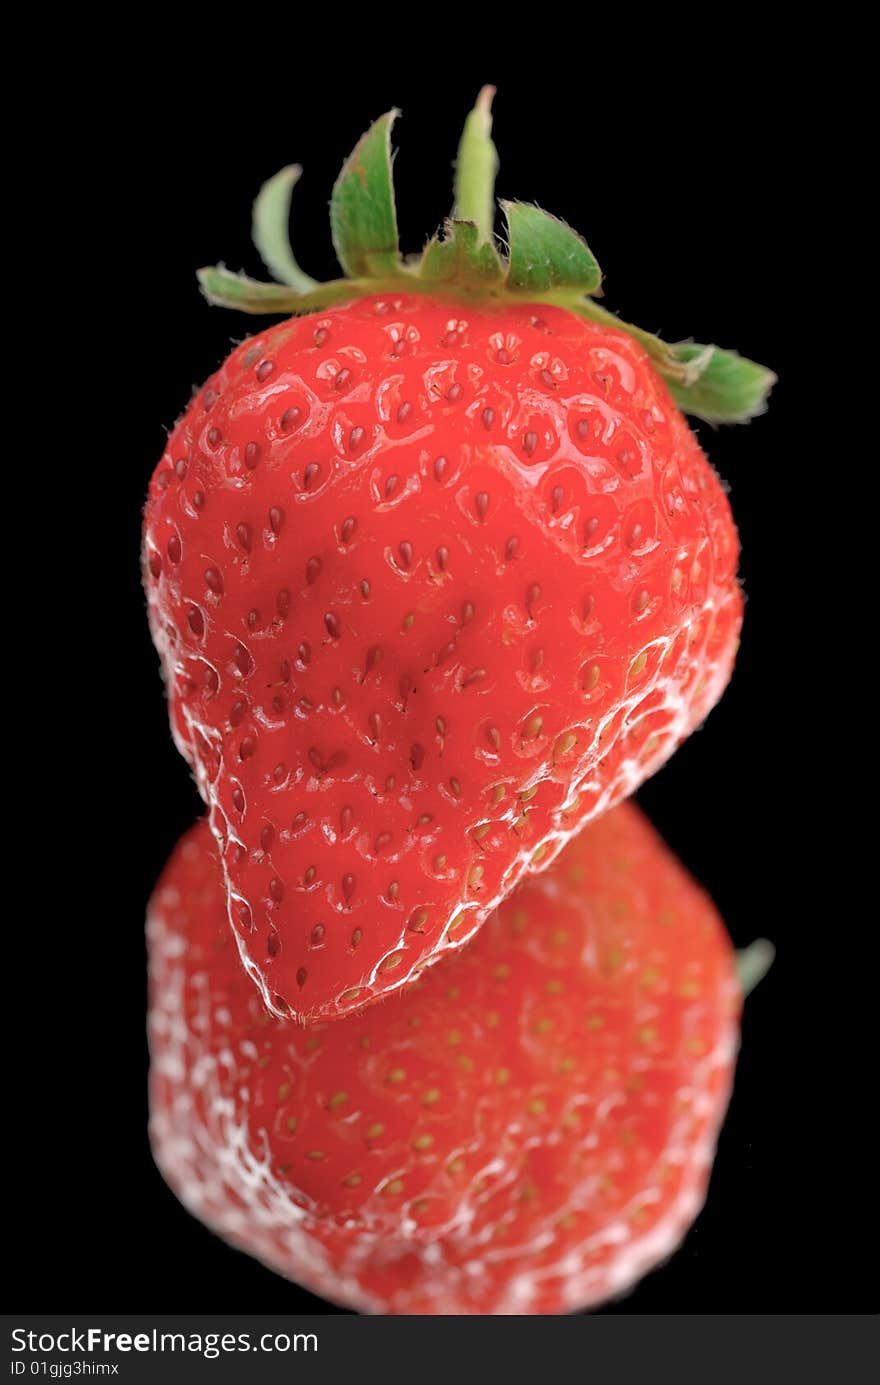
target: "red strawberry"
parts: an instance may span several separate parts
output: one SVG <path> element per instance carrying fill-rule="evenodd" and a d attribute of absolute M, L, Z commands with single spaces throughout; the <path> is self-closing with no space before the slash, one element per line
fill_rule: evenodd
<path fill-rule="evenodd" d="M 470 946 L 384 1005 L 308 1031 L 268 1014 L 241 968 L 225 920 L 224 893 L 210 833 L 201 823 L 179 845 L 155 894 L 150 913 L 152 1139 L 161 1170 L 188 1208 L 231 1242 L 332 1300 L 368 1311 L 410 1314 L 537 1314 L 587 1307 L 624 1290 L 676 1247 L 701 1206 L 718 1128 L 729 1094 L 740 1000 L 730 945 L 714 908 L 633 805 L 623 805 L 586 829 L 545 874 L 532 877 L 493 915 Z"/>
<path fill-rule="evenodd" d="M 599 286 L 596 262 L 573 231 L 533 208 L 508 205 L 509 259 L 504 265 L 476 225 L 460 220 L 427 249 L 418 273 L 386 248 L 395 238 L 385 119 L 366 134 L 337 185 L 331 210 L 338 254 L 353 280 L 311 288 L 275 235 L 293 175 L 269 185 L 258 207 L 258 238 L 268 261 L 304 292 L 253 284 L 214 270 L 203 275 L 209 294 L 261 311 L 311 311 L 242 343 L 196 397 L 174 431 L 151 483 L 143 545 L 152 630 L 163 661 L 176 740 L 196 771 L 222 855 L 231 921 L 244 962 L 274 1013 L 311 1019 L 361 1005 L 412 979 L 426 962 L 465 941 L 528 869 L 549 863 L 572 834 L 657 769 L 718 700 L 731 671 L 741 617 L 736 534 L 724 492 L 672 398 L 713 418 L 754 411 L 768 378 L 757 366 L 711 348 L 671 348 L 620 323 L 583 295 Z M 485 102 L 468 125 L 459 168 L 458 205 L 479 220 L 474 171 L 490 150 Z"/>

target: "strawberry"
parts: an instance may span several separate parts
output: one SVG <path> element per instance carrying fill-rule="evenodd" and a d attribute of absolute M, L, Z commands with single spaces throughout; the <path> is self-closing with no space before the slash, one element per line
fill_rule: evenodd
<path fill-rule="evenodd" d="M 386 116 L 361 141 L 335 187 L 330 216 L 345 280 L 317 286 L 297 266 L 281 232 L 297 170 L 287 170 L 265 188 L 256 206 L 256 241 L 286 285 L 261 285 L 217 269 L 201 274 L 208 297 L 257 312 L 302 314 L 243 342 L 195 397 L 173 432 L 149 488 L 143 558 L 153 635 L 162 659 L 176 741 L 195 770 L 221 852 L 229 918 L 244 963 L 273 1013 L 311 1020 L 358 1008 L 417 977 L 424 965 L 466 941 L 526 872 L 549 863 L 572 835 L 653 773 L 716 703 L 731 673 L 741 617 L 736 534 L 725 494 L 676 404 L 709 418 L 745 417 L 759 409 L 771 377 L 752 363 L 712 347 L 670 346 L 620 322 L 593 301 L 600 273 L 586 245 L 566 225 L 527 205 L 506 204 L 509 252 L 503 261 L 491 238 L 492 149 L 485 93 L 464 130 L 457 177 L 457 216 L 415 266 L 398 258 Z"/>
<path fill-rule="evenodd" d="M 307 1030 L 269 1015 L 241 968 L 225 919 L 224 888 L 210 832 L 201 822 L 178 844 L 150 908 L 152 1141 L 160 1169 L 187 1207 L 234 1244 L 326 1297 L 367 1311 L 415 1314 L 548 1314 L 592 1305 L 625 1289 L 674 1249 L 701 1207 L 717 1131 L 729 1096 L 740 1002 L 732 952 L 716 910 L 635 807 L 626 803 L 587 828 L 544 874 L 533 876 L 492 916 L 470 946 L 382 1006 Z"/>

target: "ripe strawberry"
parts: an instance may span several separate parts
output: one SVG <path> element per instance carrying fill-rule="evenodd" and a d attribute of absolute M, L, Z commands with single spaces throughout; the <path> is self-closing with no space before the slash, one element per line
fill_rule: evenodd
<path fill-rule="evenodd" d="M 398 260 L 385 117 L 364 138 L 337 183 L 331 210 L 337 254 L 351 279 L 319 287 L 304 279 L 279 233 L 295 172 L 273 179 L 257 205 L 257 239 L 268 262 L 296 288 L 260 285 L 214 270 L 202 274 L 208 296 L 254 310 L 307 312 L 242 343 L 194 399 L 173 433 L 150 486 L 143 551 L 152 630 L 163 662 L 176 741 L 195 769 L 221 852 L 230 916 L 243 961 L 273 1012 L 311 1019 L 357 1008 L 412 979 L 443 951 L 461 945 L 528 869 L 548 864 L 571 835 L 655 771 L 716 703 L 730 675 L 741 617 L 736 534 L 724 492 L 672 398 L 709 417 L 744 416 L 758 408 L 769 378 L 759 367 L 713 348 L 671 347 L 617 321 L 585 295 L 598 289 L 599 271 L 585 244 L 561 223 L 530 207 L 507 204 L 509 258 L 503 265 L 490 238 L 492 148 L 485 97 L 466 127 L 457 176 L 460 219 L 427 248 L 418 270 Z"/>
<path fill-rule="evenodd" d="M 223 886 L 210 832 L 200 823 L 177 846 L 150 909 L 152 1138 L 158 1164 L 185 1205 L 220 1234 L 280 1272 L 339 1302 L 373 1312 L 446 1314 L 553 1313 L 591 1305 L 624 1290 L 674 1249 L 701 1207 L 718 1127 L 730 1090 L 740 1000 L 731 949 L 715 909 L 633 805 L 622 805 L 585 830 L 545 874 L 533 876 L 493 915 L 470 946 L 384 1005 L 310 1030 L 269 1015 L 241 968 L 225 920 Z"/>

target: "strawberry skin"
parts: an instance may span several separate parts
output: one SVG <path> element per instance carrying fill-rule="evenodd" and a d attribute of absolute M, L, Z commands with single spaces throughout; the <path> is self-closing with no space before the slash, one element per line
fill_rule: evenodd
<path fill-rule="evenodd" d="M 151 1133 L 158 1166 L 186 1206 L 221 1235 L 277 1271 L 338 1302 L 367 1312 L 405 1314 L 548 1314 L 590 1306 L 623 1291 L 676 1248 L 702 1204 L 719 1124 L 726 1109 L 737 1042 L 740 995 L 731 947 L 714 907 L 633 805 L 624 804 L 587 828 L 545 873 L 531 876 L 488 921 L 469 947 L 381 1006 L 308 1030 L 269 1015 L 241 967 L 228 929 L 217 852 L 206 824 L 198 824 L 179 844 L 152 900 L 148 927 L 151 973 Z"/>
<path fill-rule="evenodd" d="M 144 566 L 153 635 L 161 654 L 176 741 L 195 769 L 222 858 L 229 917 L 245 965 L 272 1011 L 311 1020 L 356 1008 L 413 979 L 427 962 L 467 940 L 527 870 L 548 864 L 571 836 L 655 771 L 716 703 L 730 675 L 741 618 L 736 535 L 724 491 L 660 378 L 633 338 L 548 305 L 459 306 L 428 296 L 373 296 L 271 328 L 239 346 L 194 400 L 175 429 L 151 483 L 145 523 Z"/>

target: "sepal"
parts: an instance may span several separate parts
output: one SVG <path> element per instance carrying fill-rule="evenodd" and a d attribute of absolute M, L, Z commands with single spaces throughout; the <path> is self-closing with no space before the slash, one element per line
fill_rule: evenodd
<path fill-rule="evenodd" d="M 298 293 L 288 285 L 266 284 L 228 270 L 222 265 L 202 268 L 196 273 L 204 296 L 211 304 L 234 309 L 256 315 L 284 315 L 305 313 L 350 300 L 354 293 L 351 281 L 337 280 L 322 284 L 305 293 Z"/>
<path fill-rule="evenodd" d="M 252 239 L 267 269 L 278 283 L 291 286 L 301 293 L 317 287 L 317 282 L 301 270 L 294 257 L 289 240 L 289 222 L 292 191 L 303 171 L 298 165 L 289 165 L 275 175 L 263 185 L 254 203 L 252 221 Z"/>
<path fill-rule="evenodd" d="M 467 288 L 486 290 L 503 284 L 504 274 L 501 261 L 493 243 L 482 239 L 478 226 L 474 222 L 449 220 L 445 225 L 442 236 L 435 236 L 425 249 L 420 266 L 420 278 L 433 283 L 455 283 Z"/>
<path fill-rule="evenodd" d="M 679 363 L 692 367 L 699 363 L 699 368 L 691 379 L 681 381 L 670 378 L 668 384 L 675 401 L 683 411 L 713 423 L 743 423 L 761 414 L 766 410 L 768 396 L 777 378 L 770 370 L 732 351 L 690 343 L 681 343 L 672 348 Z"/>
<path fill-rule="evenodd" d="M 736 967 L 741 989 L 744 996 L 749 995 L 766 975 L 775 959 L 775 949 L 772 943 L 765 939 L 757 939 L 744 949 L 736 952 Z"/>
<path fill-rule="evenodd" d="M 390 131 L 398 112 L 394 109 L 377 120 L 360 140 L 344 166 L 334 186 L 330 207 L 331 232 L 336 255 L 346 276 L 350 278 L 391 274 L 398 270 L 400 261 L 396 213 L 393 188 Z"/>
<path fill-rule="evenodd" d="M 508 287 L 514 290 L 538 293 L 560 289 L 569 289 L 588 295 L 600 291 L 602 275 L 598 263 L 584 240 L 564 222 L 536 207 L 523 203 L 503 201 L 501 205 L 506 218 L 509 253 Z"/>

